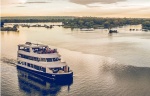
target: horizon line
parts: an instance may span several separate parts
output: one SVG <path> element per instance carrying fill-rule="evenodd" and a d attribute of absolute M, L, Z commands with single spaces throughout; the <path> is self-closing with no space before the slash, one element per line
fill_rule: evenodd
<path fill-rule="evenodd" d="M 138 18 L 136 19 L 140 18 L 143 19 L 141 18 L 146 19 L 144 18 L 149 19 L 150 19 L 150 17 L 113 17 L 109 16 L 111 17 L 98 16 L 61 16 L 57 15 L 59 16 L 1 16 L 1 18 L 11 17 L 9 18 L 14 17 L 82 17 L 80 18 L 85 17 L 89 17 L 102 18 Z"/>

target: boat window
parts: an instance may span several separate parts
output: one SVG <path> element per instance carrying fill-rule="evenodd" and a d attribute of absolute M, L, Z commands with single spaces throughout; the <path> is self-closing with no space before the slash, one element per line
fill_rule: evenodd
<path fill-rule="evenodd" d="M 33 60 L 33 57 L 29 56 L 29 59 L 32 60 Z"/>
<path fill-rule="evenodd" d="M 31 64 L 29 63 L 27 63 L 27 65 L 29 68 Z"/>
<path fill-rule="evenodd" d="M 46 58 L 47 62 L 60 61 L 62 59 L 58 58 Z"/>
<path fill-rule="evenodd" d="M 24 50 L 24 47 L 19 46 L 18 49 L 20 50 Z"/>
<path fill-rule="evenodd" d="M 26 62 L 22 62 L 22 65 L 26 65 Z"/>
<path fill-rule="evenodd" d="M 46 59 L 45 58 L 41 58 L 41 60 L 39 61 L 46 62 Z"/>
<path fill-rule="evenodd" d="M 33 68 L 33 64 L 31 64 L 32 69 Z"/>
<path fill-rule="evenodd" d="M 39 67 L 39 70 L 43 69 L 41 68 L 43 67 Z"/>
<path fill-rule="evenodd" d="M 30 49 L 28 48 L 24 48 L 24 51 L 29 52 L 30 52 Z"/>
<path fill-rule="evenodd" d="M 57 61 L 57 58 L 53 58 L 53 61 Z"/>
<path fill-rule="evenodd" d="M 32 48 L 32 49 L 34 53 L 38 53 L 40 49 L 38 48 Z"/>
<path fill-rule="evenodd" d="M 24 58 L 24 55 L 22 54 L 21 53 L 21 57 Z"/>
<path fill-rule="evenodd" d="M 34 62 L 35 61 L 39 61 L 37 57 L 33 57 Z"/>
<path fill-rule="evenodd" d="M 20 60 L 19 62 L 18 60 L 18 64 L 21 64 Z"/>
<path fill-rule="evenodd" d="M 52 73 L 57 73 L 61 68 L 57 67 L 59 68 L 48 68 L 54 72 Z"/>
<path fill-rule="evenodd" d="M 52 62 L 52 58 L 46 58 L 47 60 L 47 62 Z"/>
<path fill-rule="evenodd" d="M 25 67 L 26 66 L 26 62 L 24 62 Z"/>
<path fill-rule="evenodd" d="M 42 67 L 41 71 L 42 70 L 44 72 L 46 72 L 46 68 Z"/>
<path fill-rule="evenodd" d="M 34 68 L 38 70 L 40 69 L 39 66 L 35 65 L 34 64 Z"/>
<path fill-rule="evenodd" d="M 25 55 L 24 54 L 24 58 L 27 59 L 28 59 L 29 56 Z"/>
<path fill-rule="evenodd" d="M 59 58 L 53 58 L 53 61 L 59 61 L 61 59 Z"/>

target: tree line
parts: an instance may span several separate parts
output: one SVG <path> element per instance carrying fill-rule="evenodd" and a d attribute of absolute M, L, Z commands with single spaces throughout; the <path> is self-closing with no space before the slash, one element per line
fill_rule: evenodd
<path fill-rule="evenodd" d="M 76 18 L 72 20 L 67 20 L 63 22 L 64 26 L 64 27 L 75 28 L 82 28 L 80 29 L 85 28 L 106 28 L 110 29 L 116 27 L 127 25 L 135 25 L 142 24 L 142 27 L 145 29 L 150 29 L 150 19 L 146 19 L 132 18 L 105 18 L 89 17 L 82 17 L 80 18 Z"/>
<path fill-rule="evenodd" d="M 1 21 L 5 23 L 28 23 L 45 22 L 62 22 L 64 27 L 67 28 L 82 28 L 80 29 L 85 28 L 106 28 L 110 29 L 114 27 L 122 26 L 127 25 L 135 25 L 142 24 L 142 28 L 145 29 L 149 29 L 150 31 L 150 19 L 148 18 L 108 18 L 92 17 L 68 17 L 70 16 L 66 17 L 61 16 L 59 17 L 54 17 L 48 16 L 50 17 L 37 17 L 39 18 L 32 17 L 16 18 L 2 18 L 2 20 Z"/>

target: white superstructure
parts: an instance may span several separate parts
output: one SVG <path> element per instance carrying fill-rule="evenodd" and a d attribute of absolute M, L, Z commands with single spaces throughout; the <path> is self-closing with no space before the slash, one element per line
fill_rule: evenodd
<path fill-rule="evenodd" d="M 57 49 L 52 49 L 47 46 L 47 45 L 40 44 L 36 44 L 29 42 L 24 43 L 26 44 L 19 44 L 18 47 L 18 51 L 17 62 L 18 60 L 17 66 L 25 68 L 31 70 L 35 72 L 42 73 L 43 76 L 43 73 L 46 73 L 46 75 L 48 74 L 49 76 L 54 75 L 52 76 L 58 75 L 73 74 L 73 73 L 69 68 L 65 62 L 61 62 L 61 60 L 60 56 L 57 51 Z"/>

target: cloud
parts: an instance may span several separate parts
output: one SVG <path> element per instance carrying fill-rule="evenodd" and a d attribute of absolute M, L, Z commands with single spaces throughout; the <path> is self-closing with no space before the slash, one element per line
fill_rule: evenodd
<path fill-rule="evenodd" d="M 99 3 L 108 4 L 120 2 L 125 1 L 127 0 L 70 0 L 70 2 L 74 2 L 73 3 L 85 5 L 95 3 Z"/>
<path fill-rule="evenodd" d="M 13 3 L 18 3 L 18 0 L 1 0 L 1 5 L 5 5 Z"/>
<path fill-rule="evenodd" d="M 27 7 L 25 6 L 15 6 L 18 7 Z"/>
<path fill-rule="evenodd" d="M 3 5 L 16 4 L 35 4 L 33 3 L 37 4 L 38 2 L 38 4 L 45 3 L 52 3 L 48 1 L 51 1 L 49 0 L 2 0 L 1 3 Z"/>
<path fill-rule="evenodd" d="M 26 0 L 26 4 L 31 4 L 36 3 L 40 4 L 38 3 L 52 3 L 50 1 L 52 0 Z"/>
<path fill-rule="evenodd" d="M 44 2 L 40 1 L 42 2 L 26 2 L 26 4 L 30 4 L 33 3 L 31 4 L 36 3 L 52 3 L 50 2 Z"/>

